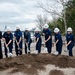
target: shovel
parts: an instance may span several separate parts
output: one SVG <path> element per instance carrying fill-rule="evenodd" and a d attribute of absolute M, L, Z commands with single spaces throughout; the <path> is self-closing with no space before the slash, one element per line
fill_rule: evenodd
<path fill-rule="evenodd" d="M 59 52 L 55 50 L 53 53 L 54 55 L 58 55 L 59 53 Z M 56 50 L 56 45 L 54 43 L 54 47 Z"/>
<path fill-rule="evenodd" d="M 28 48 L 28 43 L 26 43 L 27 49 L 27 54 L 31 53 L 30 52 L 30 50 Z"/>
<path fill-rule="evenodd" d="M 10 57 L 12 57 L 12 53 L 8 53 L 8 55 L 7 53 L 8 57 L 12 58 Z M 9 51 L 9 49 L 6 45 L 6 41 L 5 44 L 5 45 L 8 51 Z"/>
<path fill-rule="evenodd" d="M 20 54 L 21 49 L 20 48 L 18 44 L 17 47 L 18 45 L 18 53 Z M 16 43 L 17 45 L 17 40 L 16 39 Z"/>

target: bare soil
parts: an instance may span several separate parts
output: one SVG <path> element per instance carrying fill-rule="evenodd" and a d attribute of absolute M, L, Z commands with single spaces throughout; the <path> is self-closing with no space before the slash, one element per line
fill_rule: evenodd
<path fill-rule="evenodd" d="M 15 68 L 9 73 L 12 74 L 18 72 L 26 73 L 28 75 L 38 75 L 38 70 L 45 70 L 45 67 L 43 66 L 50 64 L 57 66 L 55 67 L 65 68 L 69 68 L 70 67 L 75 68 L 75 57 L 71 57 L 62 55 L 57 56 L 50 54 L 32 54 L 30 55 L 24 55 L 16 57 L 10 58 L 5 58 L 1 60 L 0 61 L 0 71 L 3 71 L 11 68 Z M 60 75 L 61 72 L 61 75 L 64 75 L 61 71 L 57 70 L 52 70 L 50 73 L 50 75 L 55 75 L 57 72 L 57 75 Z"/>
<path fill-rule="evenodd" d="M 58 70 L 51 70 L 49 74 L 50 75 L 64 75 L 64 73 L 62 71 Z"/>

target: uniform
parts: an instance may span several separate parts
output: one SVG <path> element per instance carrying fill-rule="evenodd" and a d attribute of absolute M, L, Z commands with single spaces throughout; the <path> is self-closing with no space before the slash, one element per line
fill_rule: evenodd
<path fill-rule="evenodd" d="M 0 30 L 0 59 L 2 59 L 3 58 L 2 49 L 1 41 L 2 37 L 2 32 Z"/>
<path fill-rule="evenodd" d="M 46 41 L 49 37 L 50 35 L 51 38 L 45 43 L 49 54 L 50 52 L 51 54 L 52 45 L 52 33 L 50 29 L 46 29 L 46 31 L 44 28 L 43 32 L 45 35 L 45 39 Z"/>
<path fill-rule="evenodd" d="M 8 34 L 6 31 L 3 35 L 3 37 L 5 40 L 6 44 L 8 44 L 11 39 L 12 41 L 8 46 L 9 50 L 9 53 L 12 53 L 13 44 L 13 34 L 11 33 Z M 7 55 L 8 51 L 6 45 L 4 43 L 5 53 L 6 57 L 8 57 L 8 53 Z"/>
<path fill-rule="evenodd" d="M 19 54 L 22 55 L 22 39 L 21 40 L 19 44 L 19 48 L 21 49 L 18 49 L 17 42 L 19 42 L 20 38 L 22 38 L 22 34 L 22 32 L 20 30 L 16 30 L 14 34 L 14 35 L 16 39 L 14 40 L 16 40 L 15 43 L 15 49 L 17 57 Z"/>
<path fill-rule="evenodd" d="M 35 32 L 36 42 L 39 37 L 38 43 L 37 41 L 36 46 L 36 51 L 37 49 L 39 54 L 41 51 L 41 45 L 42 41 L 40 33 L 36 33 Z"/>
<path fill-rule="evenodd" d="M 28 32 L 24 32 L 24 36 L 25 42 L 25 52 L 27 55 L 27 47 L 26 42 L 28 45 L 28 49 L 30 54 L 30 46 L 32 42 L 31 38 L 31 34 Z"/>
<path fill-rule="evenodd" d="M 62 38 L 60 33 L 58 31 L 57 35 L 55 32 L 55 43 L 58 39 L 59 40 L 56 45 L 56 49 L 58 52 L 58 54 L 61 54 L 62 50 Z"/>
<path fill-rule="evenodd" d="M 72 50 L 74 46 L 74 36 L 71 32 L 71 34 L 66 34 L 66 36 L 67 44 L 70 40 L 71 42 L 67 47 L 67 48 L 69 51 L 69 56 L 73 56 L 72 51 Z"/>

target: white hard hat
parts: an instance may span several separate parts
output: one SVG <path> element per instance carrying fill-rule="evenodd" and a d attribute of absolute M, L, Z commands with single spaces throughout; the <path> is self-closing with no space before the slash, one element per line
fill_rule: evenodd
<path fill-rule="evenodd" d="M 16 29 L 20 29 L 20 26 L 18 25 L 16 25 Z"/>
<path fill-rule="evenodd" d="M 11 29 L 12 28 L 8 27 L 7 26 L 6 31 L 11 31 Z"/>
<path fill-rule="evenodd" d="M 40 29 L 38 28 L 36 28 L 35 31 L 40 31 Z"/>
<path fill-rule="evenodd" d="M 50 25 L 46 24 L 42 27 L 45 28 L 49 28 L 49 26 Z"/>
<path fill-rule="evenodd" d="M 56 33 L 60 31 L 58 28 L 55 28 L 54 31 L 54 33 Z"/>
<path fill-rule="evenodd" d="M 70 31 L 72 32 L 73 31 L 71 27 L 70 26 L 67 30 L 67 32 Z"/>

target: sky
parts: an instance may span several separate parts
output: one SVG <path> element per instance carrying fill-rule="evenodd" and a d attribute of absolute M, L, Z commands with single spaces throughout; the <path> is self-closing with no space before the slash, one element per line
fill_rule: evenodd
<path fill-rule="evenodd" d="M 12 30 L 15 30 L 16 25 L 20 25 L 22 31 L 23 30 L 26 28 L 32 29 L 32 28 L 36 27 L 36 21 L 37 15 L 47 15 L 47 16 L 51 21 L 52 18 L 49 14 L 45 13 L 41 8 L 37 8 L 36 6 L 38 3 L 40 1 L 40 3 L 45 3 L 46 1 L 47 0 L 0 0 L 0 30 L 2 30 L 2 32 L 5 28 L 5 26 L 10 26 Z M 53 0 L 50 0 L 51 3 L 50 4 L 54 5 L 55 3 L 54 4 Z M 59 10 L 60 10 L 59 6 L 57 6 Z"/>

